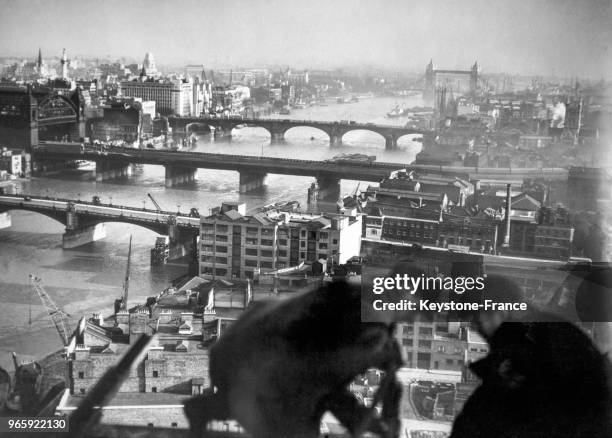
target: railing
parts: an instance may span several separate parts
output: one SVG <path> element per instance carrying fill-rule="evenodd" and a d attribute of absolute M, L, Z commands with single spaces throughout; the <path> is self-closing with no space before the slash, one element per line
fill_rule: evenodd
<path fill-rule="evenodd" d="M 38 196 L 34 197 L 25 195 L 5 194 L 0 195 L 0 204 L 2 204 L 1 197 L 7 197 L 22 201 L 19 203 L 25 205 L 29 204 L 33 207 L 48 210 L 58 209 L 55 205 L 49 206 L 34 204 L 38 201 L 42 201 L 61 202 L 66 203 L 66 211 L 68 207 L 69 202 L 75 206 L 84 205 L 91 206 L 95 208 L 99 207 L 137 213 L 141 212 L 160 216 L 174 216 L 177 220 L 177 226 L 199 227 L 199 220 L 197 225 L 189 223 L 190 220 L 200 219 L 186 214 L 178 214 L 175 212 L 153 210 L 121 205 L 96 203 L 89 201 L 85 201 L 62 198 L 53 198 L 46 196 Z M 101 211 L 94 212 L 87 210 L 76 211 L 77 214 L 94 214 L 98 216 L 113 218 L 121 217 L 125 217 L 122 213 L 118 214 L 112 214 Z M 127 216 L 132 218 L 152 223 L 167 223 L 167 217 L 166 220 L 155 219 L 143 216 Z M 188 220 L 186 221 L 179 222 L 181 220 Z"/>

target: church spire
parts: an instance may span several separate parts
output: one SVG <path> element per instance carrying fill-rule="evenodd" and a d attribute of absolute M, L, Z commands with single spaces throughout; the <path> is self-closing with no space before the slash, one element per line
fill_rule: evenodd
<path fill-rule="evenodd" d="M 41 71 L 42 65 L 42 56 L 41 49 L 39 46 L 39 49 L 37 61 L 37 67 L 39 72 Z"/>

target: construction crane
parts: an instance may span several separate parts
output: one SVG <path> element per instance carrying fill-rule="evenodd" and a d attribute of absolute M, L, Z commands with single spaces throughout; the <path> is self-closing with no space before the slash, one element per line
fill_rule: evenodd
<path fill-rule="evenodd" d="M 64 312 L 61 308 L 59 308 L 47 292 L 42 285 L 42 280 L 32 274 L 29 276 L 31 285 L 38 295 L 57 331 L 65 347 L 69 345 L 71 334 L 72 336 L 72 330 L 69 323 L 69 315 Z M 31 323 L 31 313 L 30 315 L 30 325 Z"/>
<path fill-rule="evenodd" d="M 150 198 L 158 212 L 161 212 L 162 210 L 160 206 L 156 200 L 154 199 L 150 193 L 147 193 L 147 196 Z"/>
<path fill-rule="evenodd" d="M 131 260 L 132 235 L 130 235 L 127 264 L 126 271 L 123 286 L 123 292 L 122 297 L 120 300 L 120 304 L 119 308 L 122 310 L 128 310 L 128 300 L 129 282 L 130 278 Z"/>

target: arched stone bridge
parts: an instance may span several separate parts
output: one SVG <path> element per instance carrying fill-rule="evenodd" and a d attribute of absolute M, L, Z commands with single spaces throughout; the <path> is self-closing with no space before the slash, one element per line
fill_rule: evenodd
<path fill-rule="evenodd" d="M 199 218 L 177 213 L 143 209 L 112 204 L 98 204 L 77 200 L 61 199 L 23 195 L 0 195 L 0 228 L 5 228 L 11 225 L 10 211 L 19 210 L 32 211 L 49 217 L 64 225 L 66 230 L 63 236 L 63 248 L 67 249 L 77 247 L 90 242 L 104 238 L 106 234 L 104 224 L 110 222 L 121 222 L 141 226 L 161 235 L 168 235 L 170 239 L 170 258 L 180 258 L 193 249 L 193 243 L 199 232 Z"/>
<path fill-rule="evenodd" d="M 385 147 L 389 150 L 397 149 L 397 140 L 406 135 L 416 134 L 424 136 L 429 136 L 433 135 L 432 131 L 422 130 L 406 127 L 368 123 L 359 123 L 352 121 L 325 121 L 253 118 L 235 117 L 221 117 L 217 118 L 205 117 L 169 117 L 169 124 L 172 128 L 174 133 L 178 132 L 187 135 L 192 127 L 199 125 L 213 128 L 216 135 L 229 136 L 234 128 L 240 125 L 245 125 L 251 127 L 260 127 L 266 129 L 270 134 L 273 142 L 279 142 L 283 140 L 286 132 L 290 129 L 296 127 L 312 127 L 327 133 L 330 139 L 330 144 L 341 144 L 343 135 L 350 131 L 363 130 L 379 133 L 385 140 Z"/>

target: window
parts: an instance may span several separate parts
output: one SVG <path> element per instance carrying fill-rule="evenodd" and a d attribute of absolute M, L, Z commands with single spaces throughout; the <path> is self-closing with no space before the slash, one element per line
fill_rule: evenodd
<path fill-rule="evenodd" d="M 453 360 L 451 359 L 446 359 L 446 364 L 449 365 L 453 365 Z"/>
<path fill-rule="evenodd" d="M 258 250 L 254 248 L 245 248 L 245 255 L 250 256 L 257 256 L 258 254 Z"/>
<path fill-rule="evenodd" d="M 287 251 L 285 250 L 279 250 L 278 252 L 278 256 L 281 257 L 287 257 Z"/>
<path fill-rule="evenodd" d="M 327 249 L 328 247 L 327 243 L 319 243 L 319 249 Z"/>
<path fill-rule="evenodd" d="M 422 335 L 427 335 L 431 336 L 433 334 L 433 330 L 432 327 L 419 327 L 419 333 Z"/>
<path fill-rule="evenodd" d="M 304 248 L 306 247 L 306 243 L 305 241 L 301 241 L 300 244 L 300 248 Z"/>
<path fill-rule="evenodd" d="M 216 275 L 221 276 L 226 276 L 227 274 L 227 269 L 216 269 Z"/>
<path fill-rule="evenodd" d="M 245 241 L 246 244 L 249 245 L 258 245 L 259 242 L 257 238 L 246 238 Z"/>
<path fill-rule="evenodd" d="M 247 234 L 257 234 L 258 232 L 258 228 L 254 227 L 247 227 L 246 230 Z"/>
<path fill-rule="evenodd" d="M 300 252 L 300 258 L 304 259 L 306 255 L 305 256 L 305 252 Z"/>
<path fill-rule="evenodd" d="M 266 261 L 261 261 L 260 263 L 260 267 L 263 268 L 267 268 L 271 269 L 273 266 L 272 262 Z"/>
<path fill-rule="evenodd" d="M 223 253 L 227 253 L 227 246 L 221 246 L 217 245 L 215 248 L 216 252 Z"/>
<path fill-rule="evenodd" d="M 223 264 L 227 264 L 227 257 L 215 257 L 215 262 L 218 263 Z"/>
<path fill-rule="evenodd" d="M 270 250 L 261 250 L 260 255 L 261 257 L 265 257 L 269 258 L 273 257 L 273 252 Z"/>
<path fill-rule="evenodd" d="M 445 347 L 444 345 L 440 345 L 439 347 L 438 345 L 438 352 L 443 353 L 445 352 Z"/>
<path fill-rule="evenodd" d="M 426 348 L 430 349 L 432 345 L 432 342 L 428 340 L 419 340 L 418 343 L 418 347 L 421 348 Z"/>
<path fill-rule="evenodd" d="M 255 260 L 248 260 L 248 259 L 244 261 L 244 265 L 250 267 L 256 267 L 258 266 L 258 262 Z"/>
<path fill-rule="evenodd" d="M 273 240 L 267 239 L 261 239 L 261 246 L 273 246 Z"/>
<path fill-rule="evenodd" d="M 219 233 L 227 233 L 228 231 L 228 227 L 227 225 L 223 225 L 217 224 L 216 227 L 216 231 Z"/>
<path fill-rule="evenodd" d="M 159 375 L 158 371 L 153 371 L 152 374 L 153 377 L 155 378 L 159 377 Z"/>
<path fill-rule="evenodd" d="M 327 240 L 328 238 L 328 233 L 326 232 L 320 232 L 319 235 L 320 240 Z"/>
<path fill-rule="evenodd" d="M 80 379 L 84 378 L 84 372 L 78 372 L 78 378 L 82 378 Z"/>
<path fill-rule="evenodd" d="M 227 242 L 228 240 L 228 236 L 224 235 L 216 235 L 215 238 L 216 241 L 221 242 Z"/>
<path fill-rule="evenodd" d="M 338 240 L 337 239 L 333 239 L 332 242 L 333 245 L 337 245 L 338 244 Z"/>
<path fill-rule="evenodd" d="M 300 237 L 305 238 L 306 236 L 306 230 L 300 230 Z"/>
<path fill-rule="evenodd" d="M 402 341 L 402 345 L 405 346 L 412 346 L 413 344 L 413 339 L 411 338 L 403 338 Z"/>
<path fill-rule="evenodd" d="M 278 242 L 279 245 L 282 246 L 286 246 L 287 244 L 287 240 L 285 239 L 279 239 Z"/>

